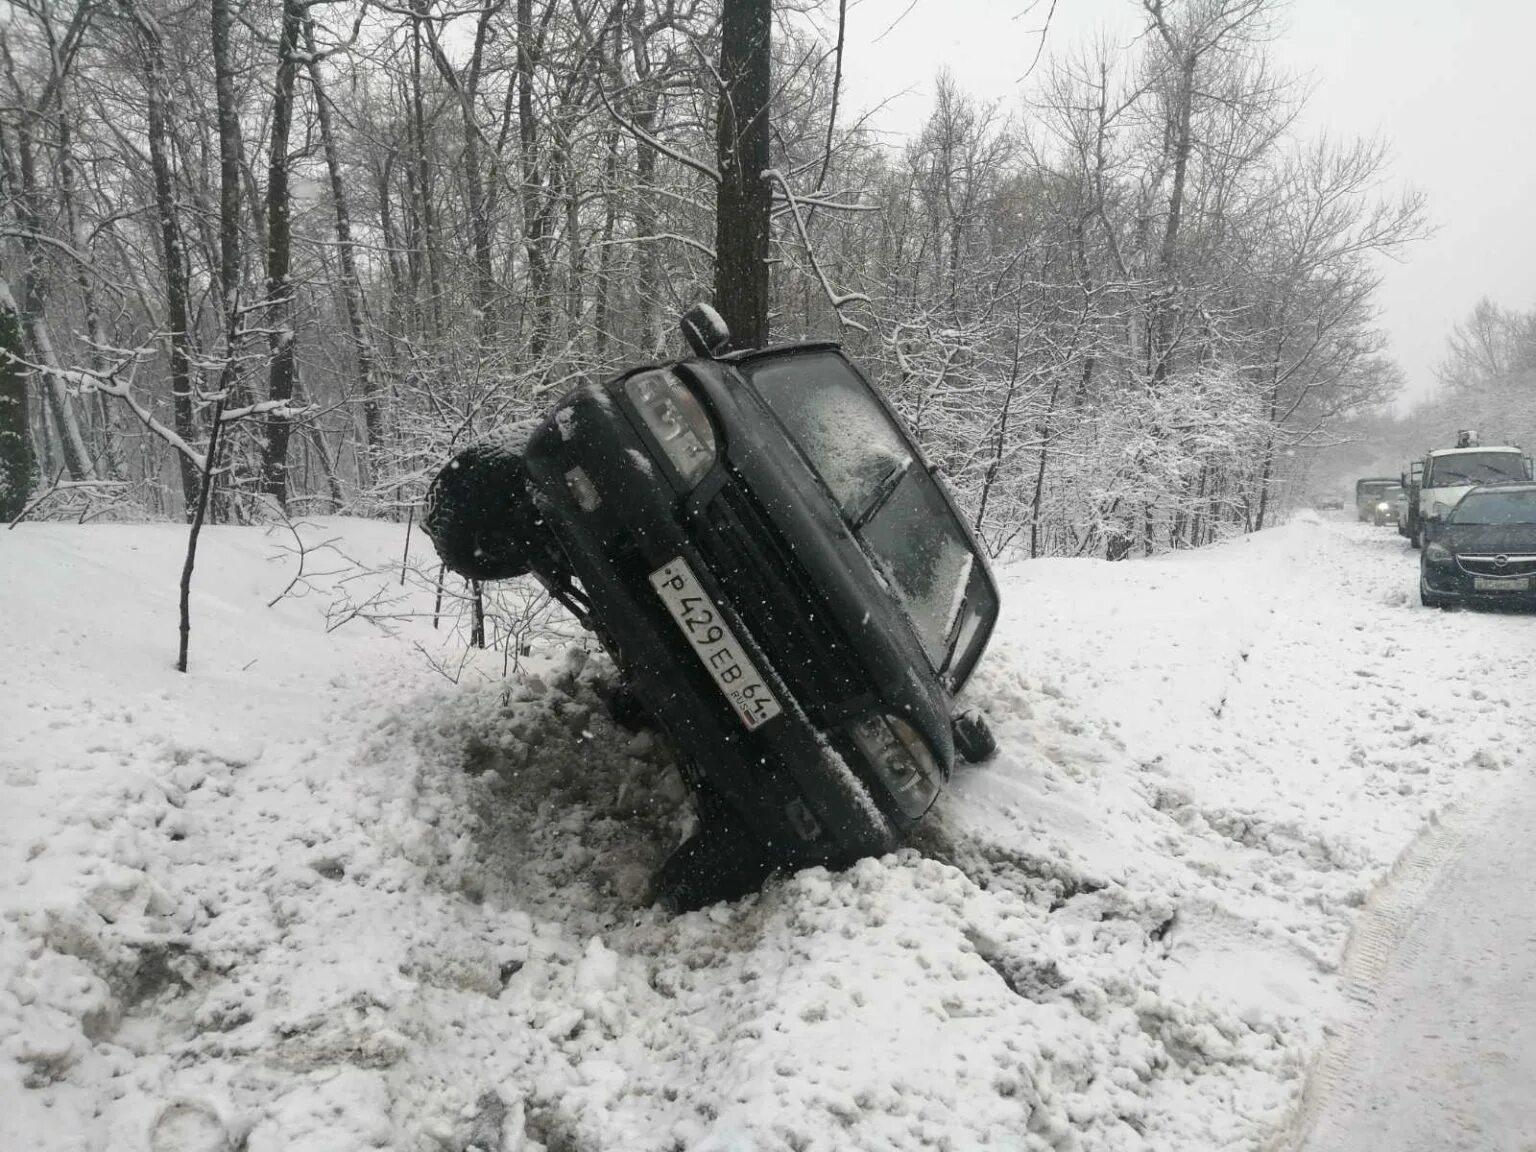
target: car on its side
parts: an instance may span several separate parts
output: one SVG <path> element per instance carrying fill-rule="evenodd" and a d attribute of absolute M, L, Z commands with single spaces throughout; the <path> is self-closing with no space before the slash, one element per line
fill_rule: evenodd
<path fill-rule="evenodd" d="M 1500 604 L 1536 607 L 1536 482 L 1495 483 L 1474 487 L 1445 514 L 1425 521 L 1420 570 L 1421 601 L 1425 606 L 1448 607 L 1459 604 Z"/>
<path fill-rule="evenodd" d="M 936 470 L 926 462 L 908 427 L 854 362 L 834 343 L 807 343 L 720 354 L 729 337 L 717 314 L 701 305 L 682 319 L 694 358 L 644 366 L 570 389 L 545 415 L 458 453 L 432 483 L 423 522 L 447 567 L 473 580 L 499 579 L 531 572 L 596 635 L 621 671 L 615 718 L 642 716 L 669 736 L 699 816 L 699 831 L 674 852 L 655 880 L 658 901 L 679 910 L 742 894 L 776 866 L 842 865 L 893 849 L 933 804 L 959 758 L 984 760 L 994 747 L 983 717 L 956 704 L 991 635 L 1000 605 L 987 557 Z"/>

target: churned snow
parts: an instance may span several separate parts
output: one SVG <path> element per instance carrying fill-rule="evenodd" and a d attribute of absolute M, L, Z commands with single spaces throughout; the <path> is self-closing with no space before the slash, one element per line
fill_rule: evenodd
<path fill-rule="evenodd" d="M 1536 713 L 1536 618 L 1421 610 L 1413 556 L 1391 532 L 1307 516 L 1288 526 L 1200 553 L 1125 564 L 1051 559 L 1003 569 L 1005 618 L 966 700 L 989 712 L 1001 749 L 992 764 L 962 768 L 913 847 L 833 876 L 819 869 L 772 881 L 761 895 L 672 919 L 646 905 L 648 875 L 692 822 L 661 742 L 615 729 L 597 702 L 606 658 L 550 639 L 513 667 L 430 624 L 431 589 L 397 580 L 404 526 L 334 520 L 299 530 L 309 542 L 336 541 L 282 600 L 297 563 L 290 539 L 252 529 L 205 529 L 194 594 L 191 674 L 172 672 L 181 528 L 22 524 L 0 545 L 0 1148 L 129 1152 L 483 1150 L 1260 1149 L 1288 1127 L 1327 1031 L 1355 1015 L 1341 967 L 1351 926 L 1399 855 L 1434 816 L 1463 808 L 1510 775 Z"/>

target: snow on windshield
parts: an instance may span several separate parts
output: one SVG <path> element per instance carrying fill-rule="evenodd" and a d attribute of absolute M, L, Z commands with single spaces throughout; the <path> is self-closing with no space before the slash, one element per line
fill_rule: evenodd
<path fill-rule="evenodd" d="M 764 363 L 751 369 L 753 383 L 823 480 L 845 516 L 852 518 L 866 508 L 892 470 L 907 461 L 911 452 L 877 400 L 839 357 L 826 353 L 797 355 Z"/>
<path fill-rule="evenodd" d="M 862 532 L 863 537 L 894 585 L 927 655 L 936 668 L 942 666 L 948 647 L 946 643 L 959 614 L 974 557 L 940 492 L 925 471 L 913 469 Z"/>
<path fill-rule="evenodd" d="M 851 520 L 870 512 L 884 482 L 911 457 L 910 449 L 877 399 L 839 357 L 825 353 L 795 355 L 753 367 L 752 381 L 819 474 L 846 517 Z M 947 641 L 960 614 L 974 556 L 942 493 L 923 469 L 914 466 L 895 487 L 860 533 L 904 608 L 927 655 L 936 668 L 942 667 L 948 648 Z"/>

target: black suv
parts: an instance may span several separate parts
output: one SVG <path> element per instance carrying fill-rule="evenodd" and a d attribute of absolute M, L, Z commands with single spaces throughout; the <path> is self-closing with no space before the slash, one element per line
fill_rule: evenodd
<path fill-rule="evenodd" d="M 807 343 L 715 356 L 727 338 L 716 314 L 701 305 L 683 319 L 696 358 L 631 370 L 605 383 L 576 386 L 545 415 L 465 450 L 448 463 L 429 489 L 424 523 L 447 567 L 471 579 L 505 578 L 531 571 L 595 632 L 622 672 L 614 712 L 642 714 L 675 744 L 700 820 L 700 831 L 675 851 L 657 878 L 658 899 L 677 910 L 749 891 L 776 865 L 839 865 L 889 850 L 929 810 L 959 756 L 983 760 L 992 750 L 991 735 L 977 712 L 955 714 L 955 698 L 983 653 L 999 611 L 998 592 L 983 551 L 903 422 L 837 344 Z"/>

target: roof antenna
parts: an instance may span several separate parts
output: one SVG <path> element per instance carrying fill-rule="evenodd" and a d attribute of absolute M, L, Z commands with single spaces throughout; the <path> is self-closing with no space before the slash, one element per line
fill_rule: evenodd
<path fill-rule="evenodd" d="M 709 304 L 701 302 L 694 305 L 681 317 L 680 326 L 686 342 L 696 356 L 706 359 L 714 359 L 723 354 L 730 342 L 731 336 L 728 326 L 718 312 Z"/>

